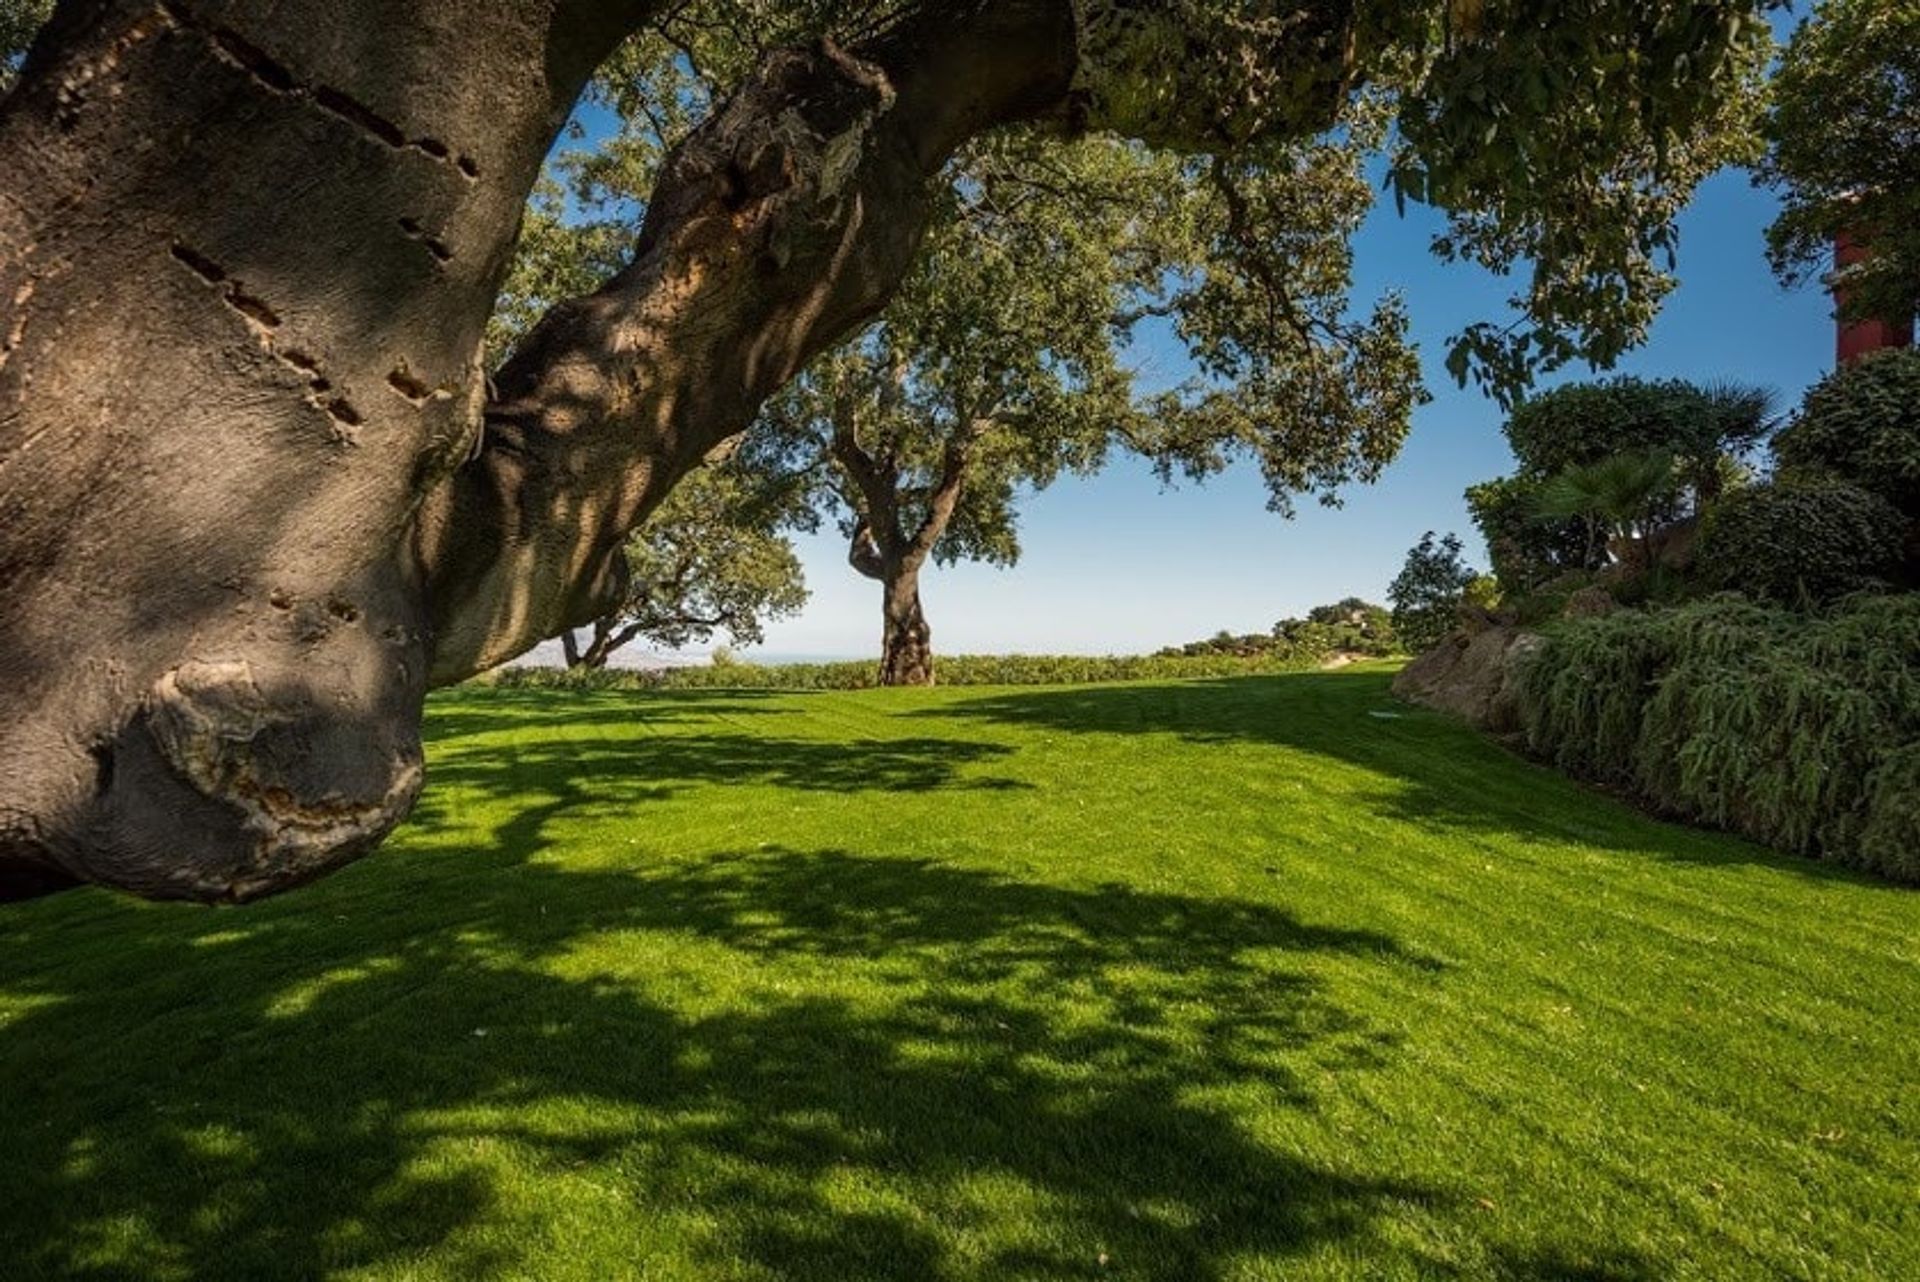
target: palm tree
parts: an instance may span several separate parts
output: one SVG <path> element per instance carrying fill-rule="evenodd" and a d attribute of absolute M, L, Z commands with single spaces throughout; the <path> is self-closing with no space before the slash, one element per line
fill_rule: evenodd
<path fill-rule="evenodd" d="M 1665 450 L 1615 455 L 1591 464 L 1570 467 L 1548 480 L 1535 499 L 1535 515 L 1542 520 L 1580 519 L 1588 533 L 1585 563 L 1591 566 L 1600 556 L 1602 538 L 1640 543 L 1644 551 L 1660 510 L 1670 503 L 1679 483 L 1673 454 Z"/>
<path fill-rule="evenodd" d="M 1729 478 L 1739 476 L 1742 456 L 1773 433 L 1780 421 L 1778 392 L 1768 387 L 1720 379 L 1700 388 L 1700 405 L 1692 440 L 1684 443 L 1681 463 L 1682 481 L 1693 493 L 1696 516 L 1719 499 Z"/>

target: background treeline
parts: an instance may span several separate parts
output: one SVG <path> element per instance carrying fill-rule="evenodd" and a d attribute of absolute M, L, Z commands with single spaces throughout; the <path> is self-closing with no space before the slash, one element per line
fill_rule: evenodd
<path fill-rule="evenodd" d="M 958 655 L 941 658 L 939 683 L 956 686 L 1085 684 L 1103 682 L 1273 674 L 1319 668 L 1328 656 L 1320 652 L 1285 649 L 1253 655 L 1220 654 L 1184 656 Z M 718 654 L 712 664 L 651 670 L 519 667 L 498 669 L 482 679 L 491 684 L 515 688 L 629 689 L 736 689 L 835 690 L 871 688 L 883 684 L 879 661 L 857 661 L 766 665 L 741 662 Z"/>
<path fill-rule="evenodd" d="M 1393 615 L 1384 607 L 1353 596 L 1338 602 L 1313 608 L 1304 618 L 1290 617 L 1277 622 L 1269 632 L 1238 635 L 1223 631 L 1209 638 L 1157 651 L 1159 658 L 1224 656 L 1242 658 L 1290 656 L 1304 662 L 1324 662 L 1343 655 L 1357 657 L 1387 657 L 1404 652 Z"/>

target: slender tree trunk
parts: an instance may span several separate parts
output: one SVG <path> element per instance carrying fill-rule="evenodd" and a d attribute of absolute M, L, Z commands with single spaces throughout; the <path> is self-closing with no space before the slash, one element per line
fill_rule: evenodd
<path fill-rule="evenodd" d="M 930 686 L 935 684 L 934 658 L 931 646 L 931 631 L 922 607 L 918 586 L 921 563 L 917 561 L 893 561 L 886 567 L 883 591 L 883 645 L 881 665 L 881 684 L 888 686 Z"/>

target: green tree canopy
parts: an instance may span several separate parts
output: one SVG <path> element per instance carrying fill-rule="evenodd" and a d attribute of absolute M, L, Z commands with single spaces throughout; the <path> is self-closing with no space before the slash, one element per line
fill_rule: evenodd
<path fill-rule="evenodd" d="M 1871 248 L 1869 256 L 1837 273 L 1850 316 L 1910 317 L 1920 299 L 1920 4 L 1912 0 L 1822 0 L 1791 36 L 1773 79 L 1764 127 L 1767 149 L 1757 177 L 1780 194 L 1784 208 L 1768 232 L 1769 255 L 1776 271 L 1789 284 L 1822 278 L 1832 265 L 1835 237 L 1848 236 Z"/>
<path fill-rule="evenodd" d="M 651 520 L 631 534 L 625 549 L 629 578 L 617 606 L 592 622 L 581 637 L 572 628 L 561 635 L 569 667 L 603 667 L 614 652 L 636 641 L 670 650 L 708 641 L 723 633 L 731 645 L 759 643 L 766 622 L 798 612 L 808 597 L 798 556 L 785 530 L 810 526 L 813 518 L 804 498 L 804 478 L 790 477 L 730 453 L 702 465 L 670 494 Z"/>
<path fill-rule="evenodd" d="M 1438 644 L 1452 630 L 1460 605 L 1467 600 L 1469 590 L 1482 577 L 1464 561 L 1460 538 L 1452 532 L 1438 538 L 1431 530 L 1409 551 L 1401 569 L 1388 588 L 1388 598 L 1392 605 L 1392 621 L 1399 640 L 1407 651 L 1418 654 Z"/>

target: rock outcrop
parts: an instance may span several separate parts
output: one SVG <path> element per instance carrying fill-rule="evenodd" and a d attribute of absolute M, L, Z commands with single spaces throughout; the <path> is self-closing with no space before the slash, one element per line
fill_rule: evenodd
<path fill-rule="evenodd" d="M 1538 635 L 1504 623 L 1482 622 L 1455 631 L 1430 651 L 1409 663 L 1394 679 L 1392 690 L 1401 699 L 1457 716 L 1475 726 L 1499 734 L 1519 730 L 1516 678 L 1520 662 L 1540 644 Z"/>

